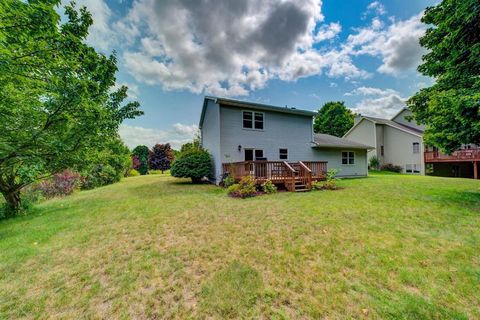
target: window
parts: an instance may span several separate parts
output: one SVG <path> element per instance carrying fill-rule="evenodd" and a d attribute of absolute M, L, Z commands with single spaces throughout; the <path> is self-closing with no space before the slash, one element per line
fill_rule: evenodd
<path fill-rule="evenodd" d="M 405 169 L 406 173 L 412 173 L 412 164 L 406 164 Z"/>
<path fill-rule="evenodd" d="M 413 167 L 413 172 L 416 173 L 420 173 L 420 165 L 416 164 L 414 164 Z"/>
<path fill-rule="evenodd" d="M 414 142 L 413 145 L 413 153 L 415 154 L 419 154 L 420 152 L 420 146 L 418 142 Z"/>
<path fill-rule="evenodd" d="M 259 158 L 263 158 L 263 150 L 261 149 L 244 149 L 244 153 L 245 161 L 251 161 L 256 160 Z"/>
<path fill-rule="evenodd" d="M 260 112 L 243 111 L 243 128 L 250 129 L 264 130 L 264 114 Z"/>
<path fill-rule="evenodd" d="M 381 156 L 384 156 L 384 147 L 382 144 L 381 149 Z"/>
<path fill-rule="evenodd" d="M 345 151 L 343 152 L 342 153 L 342 165 L 352 165 L 356 162 L 354 160 L 355 156 L 355 153 L 351 151 Z"/>
<path fill-rule="evenodd" d="M 263 113 L 259 113 L 255 112 L 255 120 L 254 125 L 255 129 L 263 130 L 264 126 L 264 115 Z"/>
<path fill-rule="evenodd" d="M 418 164 L 406 164 L 405 168 L 405 172 L 408 173 L 420 173 L 420 165 Z"/>
<path fill-rule="evenodd" d="M 288 159 L 288 149 L 279 149 L 279 159 L 284 160 Z"/>

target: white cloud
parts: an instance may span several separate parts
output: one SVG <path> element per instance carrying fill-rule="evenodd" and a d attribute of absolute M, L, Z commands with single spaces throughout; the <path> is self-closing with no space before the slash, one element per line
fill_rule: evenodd
<path fill-rule="evenodd" d="M 137 126 L 132 126 L 124 124 L 120 126 L 119 133 L 121 137 L 128 147 L 133 148 L 139 145 L 144 145 L 151 147 L 158 143 L 170 143 L 174 149 L 179 149 L 182 144 L 192 141 L 196 132 L 198 131 L 198 127 L 195 125 L 187 125 L 178 123 L 173 125 L 170 130 L 162 130 Z"/>
<path fill-rule="evenodd" d="M 89 34 L 87 38 L 87 42 L 96 48 L 102 51 L 109 51 L 117 40 L 116 33 L 111 27 L 112 19 L 112 12 L 111 10 L 104 0 L 76 0 L 76 9 L 85 6 L 92 15 L 93 23 L 89 30 Z M 63 1 L 64 5 L 70 1 Z"/>
<path fill-rule="evenodd" d="M 385 29 L 382 22 L 378 18 L 374 18 L 371 25 L 365 28 L 359 29 L 357 34 L 349 36 L 343 50 L 352 55 L 368 55 L 380 57 L 382 59 L 382 63 L 378 70 L 379 72 L 398 76 L 407 71 L 414 69 L 419 63 L 426 50 L 419 45 L 419 38 L 425 34 L 426 26 L 420 21 L 422 14 L 418 14 L 407 20 L 403 21 L 395 21 Z"/>
<path fill-rule="evenodd" d="M 332 39 L 333 38 L 340 33 L 342 29 L 340 24 L 338 22 L 336 23 L 331 23 L 328 25 L 323 25 L 319 30 L 317 33 L 314 38 L 315 42 L 320 42 L 326 40 Z"/>
<path fill-rule="evenodd" d="M 367 6 L 367 10 L 365 11 L 363 16 L 365 17 L 370 14 L 373 13 L 378 16 L 384 15 L 387 12 L 384 5 L 379 1 L 373 1 Z"/>
<path fill-rule="evenodd" d="M 206 2 L 200 5 L 194 2 L 179 1 L 175 2 L 163 2 L 151 0 L 137 0 L 134 4 L 127 17 L 117 23 L 118 27 L 125 36 L 127 43 L 141 44 L 124 52 L 123 58 L 128 71 L 140 82 L 160 85 L 167 90 L 186 89 L 194 93 L 207 93 L 226 96 L 237 96 L 248 95 L 250 91 L 264 88 L 270 79 L 277 78 L 288 81 L 312 75 L 324 74 L 330 77 L 366 77 L 368 73 L 357 68 L 348 55 L 334 49 L 319 50 L 313 47 L 319 42 L 334 38 L 341 30 L 340 23 L 321 24 L 324 18 L 321 12 L 321 0 L 258 1 L 252 0 L 225 2 Z"/>
<path fill-rule="evenodd" d="M 406 106 L 405 105 L 406 98 L 401 97 L 399 93 L 392 89 L 384 89 L 369 87 L 359 87 L 350 92 L 345 94 L 348 96 L 360 96 L 365 97 L 351 109 L 355 112 L 369 116 L 389 118 L 396 114 L 401 109 Z"/>

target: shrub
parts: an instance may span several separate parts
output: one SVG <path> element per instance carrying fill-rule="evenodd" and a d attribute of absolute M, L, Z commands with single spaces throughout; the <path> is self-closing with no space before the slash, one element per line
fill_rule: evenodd
<path fill-rule="evenodd" d="M 380 167 L 380 162 L 377 156 L 375 155 L 369 159 L 369 169 L 374 170 L 378 170 Z"/>
<path fill-rule="evenodd" d="M 229 174 L 225 177 L 224 178 L 222 182 L 222 185 L 227 188 L 233 185 L 234 183 L 235 185 L 235 180 L 232 175 Z"/>
<path fill-rule="evenodd" d="M 149 170 L 148 174 L 149 173 L 151 175 L 155 175 L 167 173 L 170 171 L 168 170 L 162 172 L 162 170 Z"/>
<path fill-rule="evenodd" d="M 257 193 L 255 181 L 253 177 L 249 176 L 246 176 L 242 178 L 238 184 L 234 184 L 230 186 L 227 190 L 228 194 L 232 197 L 246 198 L 255 196 Z"/>
<path fill-rule="evenodd" d="M 394 165 L 390 163 L 385 163 L 387 164 L 383 164 L 380 169 L 385 171 L 389 171 L 398 173 L 402 172 L 403 168 L 400 166 Z"/>
<path fill-rule="evenodd" d="M 70 170 L 66 170 L 62 172 L 53 175 L 51 179 L 41 181 L 35 185 L 30 189 L 25 192 L 29 194 L 29 198 L 34 202 L 39 200 L 42 196 L 46 198 L 52 198 L 58 196 L 63 196 L 71 194 L 80 184 L 81 179 L 80 174 Z"/>
<path fill-rule="evenodd" d="M 262 188 L 265 193 L 269 194 L 276 193 L 277 191 L 277 187 L 273 184 L 271 180 L 267 180 L 266 182 L 262 184 Z"/>
<path fill-rule="evenodd" d="M 134 166 L 133 168 L 137 170 L 141 175 L 144 175 L 148 173 L 148 165 L 149 151 L 148 147 L 147 147 L 143 145 L 138 145 L 132 152 L 132 157 L 136 157 L 138 161 L 137 165 L 135 164 L 135 160 L 132 161 Z"/>
<path fill-rule="evenodd" d="M 132 169 L 128 172 L 128 176 L 131 177 L 139 176 L 140 174 L 137 170 L 133 169 Z"/>
<path fill-rule="evenodd" d="M 207 151 L 203 150 L 195 150 L 183 155 L 173 163 L 170 172 L 172 176 L 182 178 L 191 178 L 193 183 L 200 183 L 202 178 L 210 176 L 213 168 L 212 163 L 212 159 L 210 155 Z"/>
<path fill-rule="evenodd" d="M 120 181 L 121 177 L 114 169 L 113 167 L 107 164 L 108 165 L 98 165 L 94 167 L 92 171 L 85 176 L 82 185 L 82 189 L 91 189 L 102 186 L 114 183 Z"/>
<path fill-rule="evenodd" d="M 336 176 L 339 172 L 339 170 L 337 169 L 331 169 L 327 171 L 326 176 L 326 180 L 322 182 L 317 182 L 313 184 L 313 188 L 317 190 L 334 190 L 338 189 Z"/>

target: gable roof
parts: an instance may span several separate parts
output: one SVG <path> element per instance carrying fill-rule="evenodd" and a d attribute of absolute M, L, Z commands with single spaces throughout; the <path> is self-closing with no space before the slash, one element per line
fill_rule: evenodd
<path fill-rule="evenodd" d="M 424 131 L 411 127 L 407 126 L 391 120 L 380 118 L 365 116 L 360 116 L 363 118 L 358 122 L 351 128 L 345 133 L 344 137 L 345 137 L 352 131 L 364 120 L 370 121 L 371 122 L 375 124 L 380 124 L 389 126 L 418 137 L 422 138 L 423 132 Z"/>
<path fill-rule="evenodd" d="M 244 109 L 248 109 L 266 111 L 277 112 L 305 116 L 312 117 L 316 115 L 316 112 L 305 110 L 298 109 L 291 107 L 282 107 L 251 102 L 237 100 L 218 97 L 206 96 L 204 100 L 199 126 L 201 129 L 205 115 L 207 105 L 209 100 L 215 103 Z"/>
<path fill-rule="evenodd" d="M 369 146 L 356 142 L 347 139 L 334 136 L 326 134 L 314 134 L 314 142 L 313 140 L 314 146 L 312 147 L 319 147 L 340 148 L 363 149 L 374 149 L 373 147 Z"/>

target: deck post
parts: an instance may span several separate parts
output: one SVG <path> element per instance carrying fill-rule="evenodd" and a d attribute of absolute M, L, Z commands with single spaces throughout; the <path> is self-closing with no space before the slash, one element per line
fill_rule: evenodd
<path fill-rule="evenodd" d="M 479 179 L 480 177 L 479 178 L 478 166 L 478 162 L 476 161 L 473 162 L 474 170 L 474 179 Z"/>

